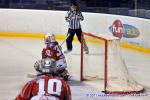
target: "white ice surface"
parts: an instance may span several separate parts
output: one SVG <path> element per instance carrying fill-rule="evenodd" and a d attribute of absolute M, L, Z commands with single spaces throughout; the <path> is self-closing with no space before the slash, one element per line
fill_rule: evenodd
<path fill-rule="evenodd" d="M 20 91 L 22 87 L 30 78 L 26 77 L 28 73 L 32 73 L 34 74 L 35 72 L 33 68 L 34 63 L 36 60 L 41 58 L 41 53 L 42 49 L 44 46 L 44 44 L 42 40 L 34 39 L 29 39 L 19 38 L 21 39 L 13 38 L 6 38 L 0 37 L 0 100 L 13 100 L 17 96 Z M 105 96 L 97 89 L 96 88 L 98 84 L 98 83 L 87 84 L 86 82 L 82 82 L 82 83 L 78 81 L 79 77 L 80 53 L 79 43 L 74 42 L 74 49 L 72 53 L 67 55 L 66 55 L 68 63 L 69 62 L 71 62 L 68 69 L 73 77 L 72 78 L 73 80 L 69 82 L 69 83 L 71 87 L 72 96 L 73 100 L 150 100 L 150 55 L 134 51 L 123 49 L 122 52 L 123 57 L 125 60 L 128 67 L 129 71 L 135 80 L 144 86 L 146 90 L 146 92 L 140 96 L 139 95 L 131 96 L 133 95 L 121 96 Z M 65 50 L 65 43 L 63 46 L 63 50 Z M 87 95 L 93 96 L 95 97 L 90 97 Z"/>

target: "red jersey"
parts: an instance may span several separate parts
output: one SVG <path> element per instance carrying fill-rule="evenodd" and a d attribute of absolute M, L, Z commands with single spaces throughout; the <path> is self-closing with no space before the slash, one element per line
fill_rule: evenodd
<path fill-rule="evenodd" d="M 63 80 L 57 77 L 51 76 L 40 76 L 32 80 L 27 83 L 26 83 L 21 92 L 16 98 L 15 100 L 30 100 L 33 96 L 33 98 L 37 96 L 38 95 L 39 95 L 41 99 L 42 98 L 42 96 L 47 96 L 51 99 L 49 100 L 53 100 L 52 98 L 56 98 L 54 100 L 71 100 L 71 94 L 69 85 Z M 40 99 L 36 99 L 36 100 L 40 100 Z M 48 100 L 50 99 L 45 99 Z"/>
<path fill-rule="evenodd" d="M 54 42 L 47 44 L 47 47 L 45 48 L 43 48 L 42 53 L 42 58 L 47 58 L 47 57 L 55 60 L 56 61 L 60 59 L 61 59 L 65 58 L 62 52 L 61 48 L 58 43 L 59 42 Z"/>

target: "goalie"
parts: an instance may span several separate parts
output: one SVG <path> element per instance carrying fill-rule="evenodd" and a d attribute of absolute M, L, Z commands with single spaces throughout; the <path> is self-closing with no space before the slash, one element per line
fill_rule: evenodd
<path fill-rule="evenodd" d="M 69 75 L 68 76 L 68 71 L 66 70 L 67 66 L 66 60 L 64 55 L 62 51 L 62 48 L 61 47 L 55 39 L 55 35 L 53 34 L 48 33 L 46 36 L 45 34 L 44 41 L 46 45 L 46 46 L 47 47 L 43 48 L 42 53 L 42 59 L 45 58 L 49 58 L 56 62 L 56 64 L 58 71 L 62 77 L 65 77 L 63 78 L 67 79 Z"/>

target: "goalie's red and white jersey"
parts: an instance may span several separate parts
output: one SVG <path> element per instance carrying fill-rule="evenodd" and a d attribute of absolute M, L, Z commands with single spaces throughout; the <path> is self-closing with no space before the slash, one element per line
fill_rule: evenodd
<path fill-rule="evenodd" d="M 31 81 L 30 81 L 27 83 L 26 83 L 21 92 L 16 98 L 15 100 L 44 100 L 41 98 L 47 97 L 45 98 L 50 98 L 45 100 L 71 100 L 71 94 L 69 85 L 63 80 L 57 77 L 51 76 L 40 76 L 36 78 Z M 36 98 L 37 98 L 38 96 L 38 99 L 33 99 Z"/>
<path fill-rule="evenodd" d="M 55 60 L 56 61 L 62 59 L 66 58 L 65 57 L 62 52 L 60 45 L 59 46 L 58 42 L 53 42 L 49 44 L 48 43 L 46 48 L 43 48 L 42 53 L 42 58 L 47 58 L 47 57 Z"/>

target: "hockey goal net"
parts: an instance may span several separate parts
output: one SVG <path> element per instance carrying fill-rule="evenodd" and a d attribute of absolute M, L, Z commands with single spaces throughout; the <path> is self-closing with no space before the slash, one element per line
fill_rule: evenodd
<path fill-rule="evenodd" d="M 109 94 L 121 94 L 140 93 L 144 91 L 144 90 L 143 86 L 138 83 L 133 79 L 129 73 L 126 65 L 122 57 L 121 56 L 120 49 L 119 45 L 120 41 L 117 37 L 102 35 L 104 34 L 99 34 L 97 35 L 89 33 L 84 33 L 82 34 L 81 45 L 81 77 L 80 75 L 81 81 L 89 81 L 100 80 L 98 84 L 102 84 L 102 91 Z M 85 40 L 89 50 L 89 54 L 85 54 L 84 51 Z"/>

